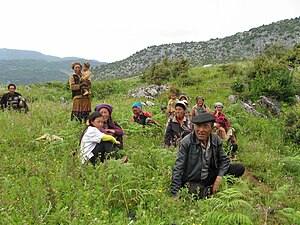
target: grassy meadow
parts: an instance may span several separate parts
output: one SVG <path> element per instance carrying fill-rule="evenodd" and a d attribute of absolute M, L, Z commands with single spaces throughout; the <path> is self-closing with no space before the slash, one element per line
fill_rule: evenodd
<path fill-rule="evenodd" d="M 0 152 L 0 224 L 129 224 L 134 220 L 133 224 L 296 224 L 300 224 L 300 167 L 299 146 L 285 141 L 284 130 L 284 115 L 288 112 L 293 111 L 300 115 L 300 104 L 290 107 L 284 106 L 282 116 L 263 119 L 245 112 L 239 104 L 230 104 L 227 98 L 232 93 L 230 86 L 238 77 L 226 75 L 219 66 L 208 68 L 192 68 L 190 73 L 197 83 L 189 86 L 183 86 L 175 80 L 171 82 L 190 98 L 190 106 L 195 105 L 195 98 L 199 95 L 204 96 L 206 105 L 212 110 L 214 102 L 220 101 L 225 103 L 224 112 L 236 128 L 239 146 L 238 161 L 245 165 L 247 173 L 233 184 L 225 181 L 234 179 L 229 177 L 223 180 L 219 193 L 206 200 L 196 201 L 183 189 L 180 194 L 181 198 L 174 201 L 169 192 L 171 176 L 177 152 L 177 148 L 165 148 L 163 144 L 164 126 L 167 117 L 160 112 L 160 106 L 169 100 L 169 93 L 162 93 L 154 102 L 155 106 L 145 108 L 163 127 L 145 127 L 128 122 L 132 115 L 131 105 L 138 100 L 127 95 L 127 91 L 145 85 L 138 78 L 115 81 L 94 82 L 92 91 L 94 95 L 92 107 L 104 102 L 113 105 L 113 118 L 122 126 L 126 133 L 124 139 L 124 150 L 119 151 L 120 158 L 126 154 L 129 158 L 129 163 L 121 165 L 120 160 L 110 160 L 96 166 L 89 165 L 82 167 L 79 158 L 71 154 L 78 146 L 79 138 L 84 126 L 69 120 L 72 105 L 71 94 L 68 84 L 57 82 L 39 84 L 16 88 L 29 101 L 30 113 L 26 115 L 13 112 L 0 112 Z M 34 141 L 44 134 L 56 135 L 62 137 L 62 141 Z"/>

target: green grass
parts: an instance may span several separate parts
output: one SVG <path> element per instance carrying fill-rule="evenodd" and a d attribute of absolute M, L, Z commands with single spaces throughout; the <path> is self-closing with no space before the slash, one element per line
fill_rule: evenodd
<path fill-rule="evenodd" d="M 285 224 L 299 224 L 300 187 L 299 182 L 299 170 L 295 169 L 299 158 L 299 146 L 284 142 L 284 126 L 283 117 L 262 119 L 246 113 L 238 104 L 231 105 L 226 98 L 231 93 L 230 86 L 235 79 L 223 73 L 219 66 L 208 68 L 192 68 L 191 77 L 199 79 L 199 83 L 193 86 L 178 88 L 189 96 L 191 106 L 195 105 L 195 97 L 199 95 L 204 96 L 206 104 L 212 109 L 215 102 L 220 101 L 225 103 L 224 112 L 237 129 L 239 147 L 238 160 L 244 164 L 249 175 L 237 180 L 234 185 L 222 182 L 221 191 L 210 200 L 194 201 L 184 188 L 181 193 L 181 199 L 173 200 L 169 192 L 172 170 L 177 152 L 177 148 L 163 148 L 164 125 L 167 119 L 160 111 L 160 104 L 166 104 L 169 99 L 168 94 L 163 94 L 154 101 L 156 105 L 145 109 L 153 114 L 163 127 L 144 127 L 128 122 L 132 115 L 131 106 L 137 99 L 127 96 L 127 91 L 144 85 L 137 79 L 129 79 L 121 81 L 106 81 L 102 83 L 95 83 L 92 91 L 95 95 L 91 106 L 104 102 L 113 104 L 113 117 L 125 130 L 125 148 L 119 155 L 129 155 L 129 163 L 121 165 L 119 160 L 111 160 L 95 167 L 89 165 L 82 167 L 78 158 L 72 156 L 72 151 L 79 148 L 78 141 L 84 126 L 70 121 L 71 103 L 71 94 L 66 83 L 49 83 L 30 86 L 30 89 L 18 86 L 18 90 L 30 103 L 30 113 L 26 115 L 13 112 L 0 112 L 1 137 L 0 142 L 0 216 L 2 224 L 127 224 L 131 221 L 127 213 L 136 215 L 135 224 Z M 47 144 L 45 140 L 37 143 L 35 139 L 46 133 L 62 136 L 63 141 L 54 141 Z M 68 105 L 60 103 L 62 97 L 67 101 Z M 299 104 L 292 109 L 299 112 Z"/>

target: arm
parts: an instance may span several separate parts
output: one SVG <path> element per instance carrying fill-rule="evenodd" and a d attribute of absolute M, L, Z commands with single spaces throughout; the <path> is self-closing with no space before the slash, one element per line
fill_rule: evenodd
<path fill-rule="evenodd" d="M 113 123 L 114 125 L 112 129 L 114 129 L 114 131 L 115 135 L 116 135 L 120 136 L 124 134 L 124 132 L 120 125 L 118 125 L 114 120 Z"/>
<path fill-rule="evenodd" d="M 72 76 L 70 76 L 69 81 L 70 89 L 74 91 L 79 90 L 81 89 L 80 84 L 75 84 L 74 77 Z"/>
<path fill-rule="evenodd" d="M 115 144 L 120 144 L 113 136 L 104 134 L 101 140 L 104 141 L 109 141 Z"/>
<path fill-rule="evenodd" d="M 171 146 L 171 137 L 172 139 L 171 134 L 171 130 L 172 132 L 171 126 L 171 122 L 169 119 L 169 121 L 166 128 L 164 139 L 164 144 L 167 146 Z"/>
<path fill-rule="evenodd" d="M 184 171 L 184 169 L 186 166 L 186 161 L 188 153 L 188 145 L 182 142 L 179 148 L 178 154 L 175 163 L 172 176 L 171 186 L 170 190 L 173 197 L 176 197 L 178 192 L 182 185 L 182 179 Z"/>
<path fill-rule="evenodd" d="M 226 173 L 227 172 L 230 165 L 230 161 L 228 157 L 224 151 L 223 150 L 222 146 L 222 142 L 218 145 L 217 149 L 218 153 L 217 154 L 219 164 L 218 167 L 217 176 L 215 181 L 213 185 L 213 193 L 216 193 L 218 190 L 218 188 L 221 183 L 222 178 Z"/>

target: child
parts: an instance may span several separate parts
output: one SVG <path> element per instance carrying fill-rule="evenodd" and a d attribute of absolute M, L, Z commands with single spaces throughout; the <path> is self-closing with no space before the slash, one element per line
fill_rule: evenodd
<path fill-rule="evenodd" d="M 111 153 L 114 148 L 113 144 L 120 144 L 120 142 L 116 140 L 113 136 L 104 134 L 100 130 L 103 126 L 104 122 L 104 118 L 101 113 L 97 112 L 93 112 L 89 117 L 87 122 L 87 126 L 84 130 L 81 136 L 80 141 L 80 147 L 82 164 L 86 164 L 89 160 L 94 166 L 98 160 L 100 154 L 100 162 L 104 162 L 105 157 L 105 153 Z"/>
<path fill-rule="evenodd" d="M 179 100 L 178 99 L 176 95 L 176 92 L 172 92 L 171 94 L 171 98 L 168 103 L 168 115 L 171 116 L 174 114 L 175 110 L 175 106 Z"/>
<path fill-rule="evenodd" d="M 83 94 L 84 96 L 90 94 L 91 94 L 91 93 L 88 87 L 91 85 L 91 80 L 92 74 L 90 70 L 89 71 L 90 65 L 90 63 L 89 62 L 85 62 L 84 64 L 83 62 L 83 69 L 82 76 L 81 81 L 82 79 L 84 86 L 83 84 L 82 88 L 84 92 Z"/>

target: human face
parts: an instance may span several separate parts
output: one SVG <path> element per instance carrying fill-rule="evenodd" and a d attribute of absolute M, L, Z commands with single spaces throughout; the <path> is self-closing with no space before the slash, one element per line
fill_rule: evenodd
<path fill-rule="evenodd" d="M 202 99 L 198 99 L 197 104 L 198 106 L 202 106 L 204 103 Z"/>
<path fill-rule="evenodd" d="M 210 134 L 212 131 L 212 123 L 210 122 L 206 122 L 208 123 L 202 123 L 194 125 L 194 127 L 195 133 L 198 139 L 206 145 Z"/>
<path fill-rule="evenodd" d="M 184 117 L 185 111 L 182 107 L 178 106 L 176 107 L 175 108 L 175 113 L 176 117 L 180 119 Z"/>
<path fill-rule="evenodd" d="M 221 106 L 216 106 L 216 108 L 215 108 L 217 112 L 222 112 L 223 107 Z"/>
<path fill-rule="evenodd" d="M 74 71 L 76 74 L 80 74 L 81 70 L 81 67 L 79 65 L 75 65 L 74 67 Z"/>
<path fill-rule="evenodd" d="M 172 100 L 176 100 L 177 97 L 176 94 L 172 94 L 171 97 Z"/>
<path fill-rule="evenodd" d="M 104 108 L 101 108 L 99 111 L 102 115 L 104 119 L 104 121 L 107 121 L 110 116 L 108 109 Z"/>
<path fill-rule="evenodd" d="M 101 117 L 97 117 L 95 120 L 91 122 L 93 126 L 100 130 L 103 126 L 104 124 L 104 117 L 103 116 Z"/>
<path fill-rule="evenodd" d="M 86 71 L 90 69 L 84 65 L 83 66 L 83 71 Z"/>
<path fill-rule="evenodd" d="M 8 88 L 10 94 L 13 94 L 15 91 L 15 87 L 13 86 L 9 86 L 9 90 Z"/>
<path fill-rule="evenodd" d="M 139 115 L 141 110 L 138 108 L 136 107 L 132 109 L 134 115 L 138 116 Z"/>

